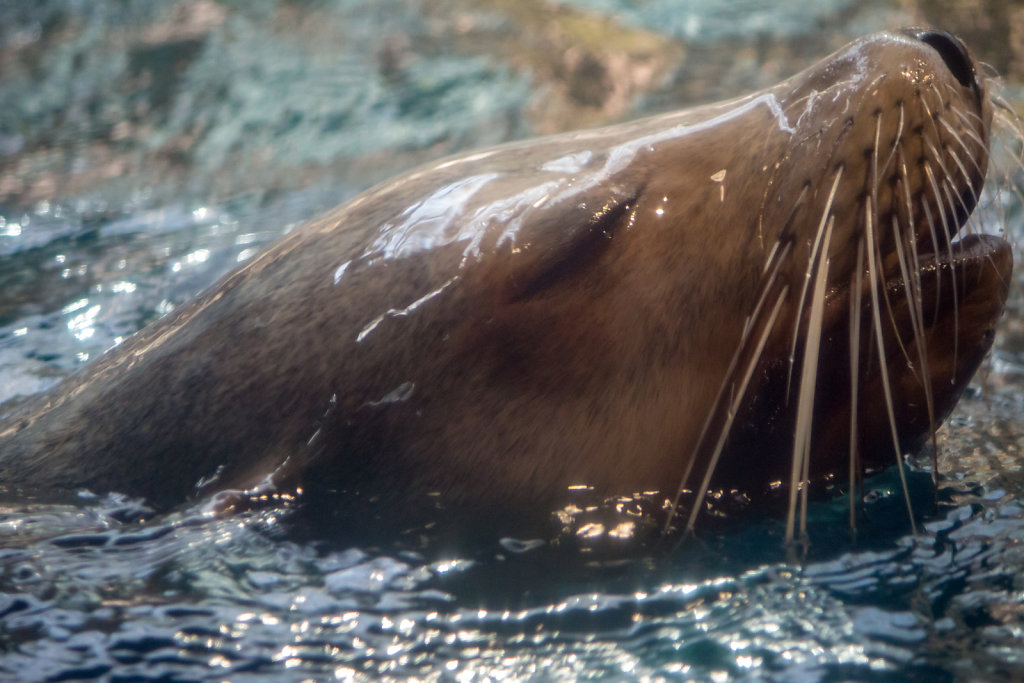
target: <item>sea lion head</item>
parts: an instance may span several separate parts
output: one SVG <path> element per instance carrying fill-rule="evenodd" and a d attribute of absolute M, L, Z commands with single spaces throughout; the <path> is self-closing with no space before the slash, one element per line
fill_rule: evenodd
<path fill-rule="evenodd" d="M 795 486 L 809 477 L 893 463 L 900 453 L 932 434 L 954 405 L 989 347 L 1006 298 L 1012 260 L 1008 245 L 999 238 L 972 234 L 956 239 L 980 197 L 988 163 L 992 108 L 986 86 L 964 44 L 945 32 L 915 29 L 867 36 L 771 89 L 734 100 L 520 149 L 518 161 L 540 169 L 531 186 L 541 185 L 554 159 L 570 168 L 516 218 L 528 227 L 503 233 L 510 249 L 498 247 L 463 271 L 476 290 L 490 293 L 465 346 L 461 359 L 481 360 L 489 385 L 504 390 L 504 413 L 525 412 L 538 435 L 543 419 L 553 419 L 563 430 L 554 448 L 517 431 L 524 447 L 546 453 L 546 474 L 575 476 L 606 491 L 621 482 L 643 482 L 653 490 L 669 476 L 702 493 L 710 487 L 758 489 L 786 479 Z M 462 380 L 472 362 L 453 373 Z M 559 401 L 533 402 L 542 394 Z"/>

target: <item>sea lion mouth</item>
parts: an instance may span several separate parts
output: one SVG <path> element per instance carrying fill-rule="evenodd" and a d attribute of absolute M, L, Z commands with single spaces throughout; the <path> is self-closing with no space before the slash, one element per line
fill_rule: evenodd
<path fill-rule="evenodd" d="M 946 231 L 936 231 L 934 227 L 925 233 L 930 237 L 915 240 L 911 254 L 907 254 L 896 248 L 884 257 L 883 264 L 887 290 L 891 292 L 905 288 L 907 276 L 913 277 L 917 287 L 928 287 L 929 279 L 942 272 L 949 274 L 945 282 L 940 278 L 935 281 L 933 296 L 939 296 L 942 289 L 950 297 L 949 306 L 955 306 L 956 281 L 960 279 L 959 290 L 966 295 L 979 286 L 977 275 L 985 265 L 993 267 L 1008 281 L 1010 276 L 1010 269 L 1006 268 L 1004 255 L 1010 254 L 1010 245 L 1006 240 L 995 235 L 972 232 L 969 228 L 965 228 L 970 213 L 966 208 L 963 217 L 957 217 L 956 230 L 946 238 Z M 867 294 L 869 285 L 864 283 L 863 290 Z M 975 192 L 965 192 L 973 199 Z M 992 292 L 993 296 L 999 298 L 998 293 Z"/>
<path fill-rule="evenodd" d="M 1009 247 L 1009 242 L 995 235 L 968 233 L 950 242 L 948 251 L 940 255 L 925 248 L 919 249 L 917 262 L 918 272 L 922 275 L 944 268 L 964 270 L 974 267 L 979 267 L 985 262 L 994 262 L 998 252 Z"/>
<path fill-rule="evenodd" d="M 894 462 L 893 456 L 918 449 L 929 438 L 952 411 L 992 344 L 1008 293 L 1014 261 L 1009 242 L 994 235 L 968 233 L 949 243 L 947 250 L 918 254 L 915 269 L 909 272 L 896 258 L 882 292 L 877 316 L 872 308 L 870 284 L 862 283 L 862 328 L 859 340 L 851 340 L 848 345 L 871 352 L 857 371 L 861 400 L 841 405 L 828 396 L 816 412 L 824 431 L 816 452 L 827 462 L 826 451 L 835 454 L 850 453 L 858 468 L 886 466 Z M 859 424 L 852 442 L 832 437 L 829 430 L 848 435 L 851 416 Z M 830 379 L 849 390 L 849 384 L 836 372 Z M 832 459 L 834 469 L 843 465 Z"/>

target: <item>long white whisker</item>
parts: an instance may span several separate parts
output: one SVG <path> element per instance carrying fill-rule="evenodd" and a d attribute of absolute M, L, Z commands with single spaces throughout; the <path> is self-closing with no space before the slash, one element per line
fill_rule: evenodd
<path fill-rule="evenodd" d="M 936 205 L 939 211 L 942 225 L 946 235 L 945 244 L 950 263 L 954 262 L 951 240 L 948 236 L 952 233 L 945 211 L 943 197 L 936 180 L 930 164 L 926 162 L 924 166 L 924 170 L 935 197 Z M 953 338 L 954 342 L 953 361 L 953 374 L 955 378 L 958 355 L 959 322 L 958 317 L 958 291 L 955 268 L 951 268 L 950 276 L 952 281 L 951 289 L 953 298 L 954 322 L 954 329 Z"/>
<path fill-rule="evenodd" d="M 900 232 L 898 220 L 893 217 L 893 234 L 898 264 L 903 282 L 909 282 L 909 274 L 908 263 L 903 245 L 904 238 Z M 896 322 L 894 310 L 888 296 L 884 296 L 888 318 L 896 332 L 895 336 L 902 355 L 907 362 L 912 365 L 912 360 L 903 339 L 898 332 L 898 326 Z M 912 312 L 912 325 L 915 330 L 917 329 L 915 317 Z M 917 372 L 918 367 L 914 366 L 913 374 L 923 381 Z M 909 289 L 907 295 L 909 299 Z"/>
<path fill-rule="evenodd" d="M 987 145 L 983 139 L 973 130 L 974 125 L 978 125 L 978 123 L 983 123 L 980 118 L 975 116 L 977 122 L 970 121 L 959 108 L 953 110 L 965 125 L 964 133 L 982 149 L 986 149 Z"/>
<path fill-rule="evenodd" d="M 806 534 L 807 483 L 809 476 L 809 469 L 813 413 L 823 320 L 825 298 L 830 261 L 828 254 L 835 217 L 829 217 L 817 263 L 814 292 L 812 298 L 802 365 L 790 481 L 789 500 L 785 540 L 788 545 L 794 538 L 796 499 L 797 493 L 801 491 L 801 536 Z"/>
<path fill-rule="evenodd" d="M 886 359 L 879 307 L 879 280 L 881 276 L 876 257 L 877 244 L 875 240 L 872 207 L 865 205 L 868 270 L 872 303 L 873 324 L 879 356 L 879 365 L 890 428 L 898 470 L 912 530 L 916 536 L 916 527 L 905 474 L 902 463 L 902 454 L 895 419 L 894 403 L 885 359 Z"/>
<path fill-rule="evenodd" d="M 876 127 L 875 146 L 872 152 L 873 157 L 874 173 L 876 181 L 879 176 L 885 173 L 894 159 L 902 141 L 902 137 L 905 120 L 904 106 L 900 103 L 899 112 L 899 118 L 897 131 L 890 149 L 889 154 L 879 170 L 877 166 L 877 155 L 880 143 L 880 133 L 881 115 L 876 116 Z"/>
<path fill-rule="evenodd" d="M 862 237 L 858 242 L 854 282 L 851 291 L 850 326 L 850 361 L 851 383 L 849 462 L 850 529 L 852 535 L 856 536 L 856 503 L 857 475 L 859 471 L 857 434 L 858 428 L 859 364 L 862 305 L 862 278 L 864 266 L 864 240 Z"/>
<path fill-rule="evenodd" d="M 765 283 L 760 297 L 753 311 L 745 322 L 740 341 L 727 369 L 715 398 L 711 406 L 686 468 L 675 496 L 666 523 L 666 533 L 676 515 L 681 497 L 706 439 L 710 428 L 718 414 L 725 396 L 726 389 L 732 386 L 732 378 L 739 363 L 755 323 L 759 318 L 768 294 L 772 290 L 782 264 L 788 255 L 791 245 L 787 243 L 780 252 L 773 249 L 772 254 L 776 259 L 771 273 Z M 708 480 L 714 467 L 709 467 Z M 784 287 L 783 294 L 788 290 Z M 771 322 L 774 324 L 774 314 Z M 728 434 L 726 429 L 722 434 Z"/>
<path fill-rule="evenodd" d="M 943 118 L 940 122 L 947 130 L 965 154 L 976 171 L 981 175 L 985 175 L 985 171 L 981 167 L 974 154 L 967 146 L 961 135 Z M 970 176 L 966 169 L 958 162 L 966 180 L 970 184 Z M 938 155 L 933 146 L 932 147 L 933 154 Z M 953 150 L 950 150 L 951 155 Z"/>
<path fill-rule="evenodd" d="M 691 533 L 710 484 L 710 480 L 729 434 L 730 428 L 748 387 L 750 380 L 759 361 L 768 338 L 773 329 L 789 288 L 784 287 L 778 297 L 742 378 L 738 389 L 735 393 L 729 408 L 726 423 L 724 424 L 700 486 L 688 519 L 685 529 L 686 533 Z"/>
<path fill-rule="evenodd" d="M 797 304 L 797 313 L 794 324 L 793 338 L 790 350 L 789 361 L 790 368 L 787 379 L 787 386 L 784 399 L 788 402 L 791 387 L 791 383 L 795 361 L 795 354 L 799 333 L 803 308 L 812 274 L 812 270 L 817 256 L 825 226 L 829 218 L 835 197 L 844 169 L 843 165 L 838 167 L 830 192 L 822 212 L 822 217 L 819 223 L 808 261 L 808 265 Z"/>

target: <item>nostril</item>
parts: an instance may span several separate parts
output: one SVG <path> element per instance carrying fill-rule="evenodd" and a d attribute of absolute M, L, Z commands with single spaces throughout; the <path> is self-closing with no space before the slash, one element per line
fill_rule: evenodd
<path fill-rule="evenodd" d="M 938 52 L 945 62 L 950 71 L 962 86 L 973 88 L 977 86 L 974 67 L 965 45 L 956 37 L 948 32 L 935 30 L 922 30 L 914 33 L 914 37 L 929 45 Z"/>

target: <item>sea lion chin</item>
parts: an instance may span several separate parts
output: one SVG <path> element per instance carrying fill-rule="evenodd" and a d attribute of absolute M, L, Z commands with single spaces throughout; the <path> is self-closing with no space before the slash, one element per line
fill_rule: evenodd
<path fill-rule="evenodd" d="M 0 433 L 0 486 L 32 497 L 78 488 L 134 494 L 163 509 L 224 489 L 249 489 L 264 480 L 329 505 L 342 520 L 363 499 L 399 519 L 436 494 L 452 509 L 516 514 L 557 507 L 568 486 L 585 483 L 607 494 L 737 486 L 757 488 L 787 477 L 794 486 L 809 477 L 884 462 L 932 432 L 948 414 L 988 349 L 1006 298 L 1012 261 L 1007 243 L 992 236 L 955 237 L 978 201 L 987 166 L 992 107 L 973 60 L 958 39 L 937 31 L 912 30 L 869 35 L 773 88 L 731 101 L 604 128 L 502 146 L 435 163 L 377 187 L 298 229 L 189 304 L 145 329 L 7 420 Z"/>

